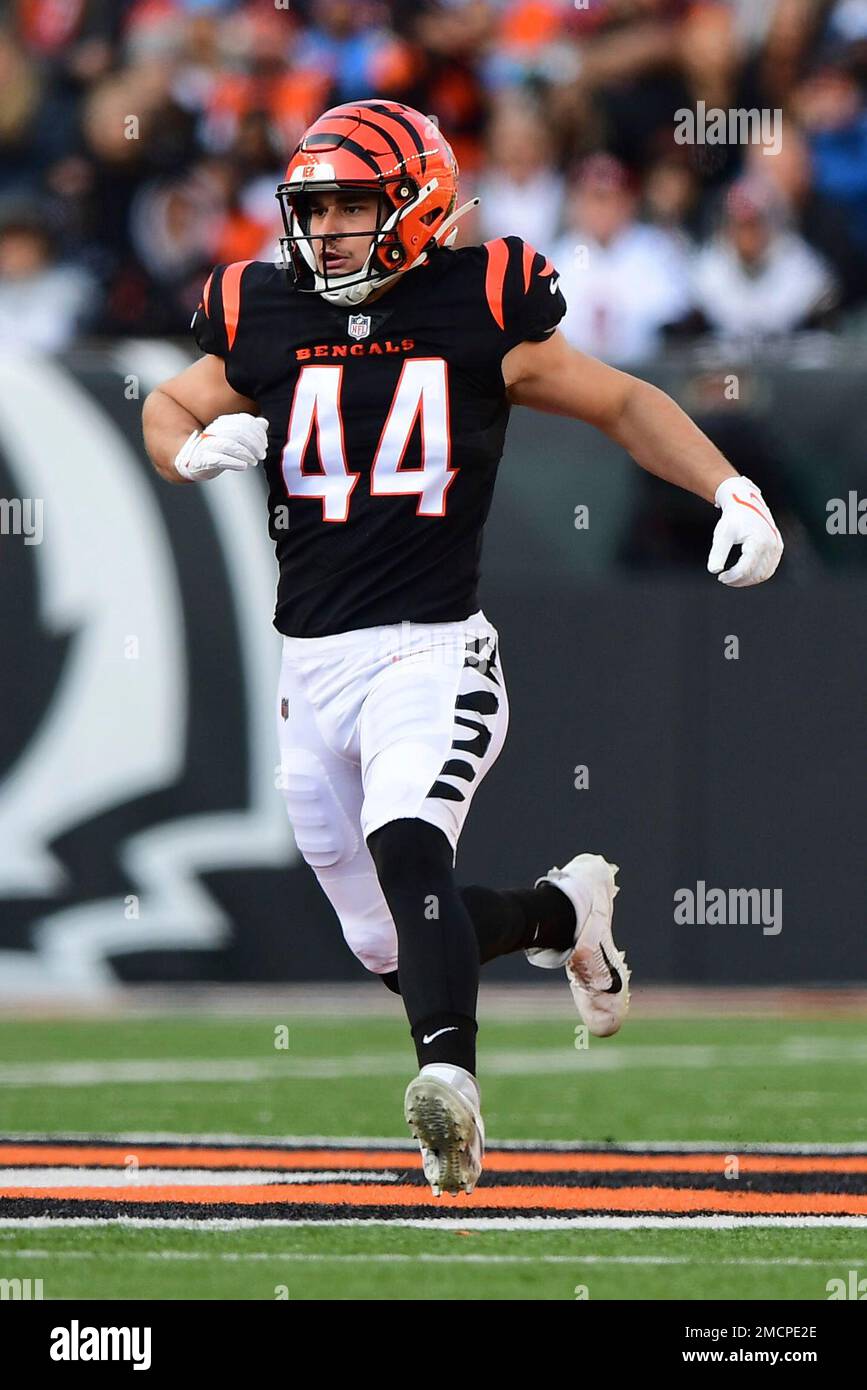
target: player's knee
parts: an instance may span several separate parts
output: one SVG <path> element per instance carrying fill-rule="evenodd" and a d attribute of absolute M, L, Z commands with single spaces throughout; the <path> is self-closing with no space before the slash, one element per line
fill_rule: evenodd
<path fill-rule="evenodd" d="M 388 974 L 397 974 L 396 966 L 395 937 L 393 929 L 387 933 L 374 931 L 368 924 L 351 919 L 340 919 L 344 938 L 355 956 L 367 970 L 384 978 Z"/>
<path fill-rule="evenodd" d="M 384 894 L 405 889 L 417 889 L 420 885 L 429 884 L 443 874 L 450 875 L 452 871 L 452 850 L 444 833 L 436 827 L 414 817 L 389 822 L 369 835 L 367 841 Z"/>
<path fill-rule="evenodd" d="M 280 770 L 280 784 L 298 848 L 306 862 L 317 869 L 334 867 L 355 852 L 359 842 L 359 835 L 351 825 L 320 761 L 315 755 L 303 749 L 289 749 L 283 754 Z"/>

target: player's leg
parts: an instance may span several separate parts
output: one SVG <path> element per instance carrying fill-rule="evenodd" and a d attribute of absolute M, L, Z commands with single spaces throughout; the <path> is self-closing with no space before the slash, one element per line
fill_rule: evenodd
<path fill-rule="evenodd" d="M 422 1148 L 425 1170 L 435 1190 L 472 1189 L 480 1171 L 484 1137 L 475 1072 L 476 1003 L 480 951 L 473 924 L 453 875 L 456 846 L 474 792 L 500 752 L 508 725 L 508 702 L 496 654 L 497 634 L 481 615 L 464 623 L 413 627 L 404 648 L 380 674 L 365 697 L 360 724 L 362 773 L 366 790 L 361 822 L 397 929 L 399 947 L 399 980 L 421 1072 L 407 1090 L 406 1114 Z"/>
<path fill-rule="evenodd" d="M 569 898 L 550 883 L 544 882 L 537 888 L 506 890 L 498 890 L 476 885 L 462 887 L 461 896 L 473 922 L 479 947 L 481 965 L 500 956 L 535 947 L 544 947 L 561 951 L 572 945 L 576 923 L 576 912 Z"/>
<path fill-rule="evenodd" d="M 482 964 L 501 955 L 523 949 L 532 964 L 551 969 L 564 967 L 579 1015 L 596 1036 L 607 1036 L 619 1030 L 628 1010 L 630 972 L 623 953 L 615 945 L 612 932 L 613 901 L 618 890 L 614 883 L 615 867 L 596 854 L 580 854 L 561 869 L 555 869 L 533 889 L 501 891 L 475 886 L 459 890 L 472 920 Z M 398 971 L 382 976 L 387 987 L 400 994 Z"/>
<path fill-rule="evenodd" d="M 457 890 L 475 933 L 480 963 L 523 949 L 532 964 L 545 968 L 564 967 L 579 1015 L 595 1035 L 606 1036 L 619 1030 L 629 1006 L 629 969 L 612 936 L 615 867 L 597 855 L 579 854 L 561 869 L 553 869 L 532 888 L 501 891 L 476 885 Z M 401 935 L 402 971 L 388 973 L 383 982 L 396 993 L 403 993 L 421 1066 L 437 1060 L 455 1063 L 475 1073 L 475 1033 L 467 1014 L 446 1018 L 450 978 L 475 979 L 470 969 L 466 915 L 455 906 L 453 879 L 443 884 L 441 870 L 421 857 L 430 837 L 406 824 L 384 836 L 377 833 L 378 872 Z M 442 697 L 433 683 L 421 695 L 415 687 L 414 665 L 422 678 L 424 664 L 403 659 L 377 688 L 370 741 L 377 741 L 376 720 L 401 703 L 403 724 L 395 718 L 390 760 L 382 759 L 387 794 L 381 802 L 394 813 L 397 805 L 440 826 L 454 849 L 472 793 L 502 747 L 508 716 L 505 689 L 496 656 L 496 633 L 489 627 L 467 644 L 455 708 L 454 739 L 421 808 L 417 794 L 402 794 L 397 763 L 431 772 L 430 762 L 425 768 L 425 742 L 417 739 L 418 710 L 423 709 L 434 731 Z M 433 902 L 442 904 L 442 941 L 429 920 Z M 403 886 L 388 887 L 392 876 L 401 876 Z"/>
<path fill-rule="evenodd" d="M 562 951 L 573 944 L 576 921 L 576 912 L 569 897 L 547 882 L 543 882 L 538 888 L 507 890 L 498 890 L 474 885 L 460 888 L 460 895 L 473 924 L 482 965 L 500 956 L 535 947 Z M 380 975 L 383 982 L 393 993 L 400 994 L 398 970 Z"/>
<path fill-rule="evenodd" d="M 397 934 L 360 826 L 363 790 L 359 763 L 336 753 L 323 736 L 301 666 L 292 656 L 294 645 L 288 642 L 284 647 L 277 703 L 277 724 L 280 753 L 279 781 L 299 852 L 312 869 L 338 917 L 346 943 L 368 970 L 379 975 L 397 975 Z"/>
<path fill-rule="evenodd" d="M 400 987 L 420 1067 L 433 1062 L 446 1062 L 476 1074 L 476 1007 L 479 971 L 479 950 L 474 928 L 455 881 L 452 848 L 442 830 L 417 817 L 391 820 L 369 835 L 369 846 L 380 884 L 397 930 Z"/>
<path fill-rule="evenodd" d="M 614 882 L 617 868 L 598 855 L 585 853 L 574 857 L 561 869 L 555 867 L 530 890 L 499 891 L 475 886 L 460 890 L 474 924 L 482 962 L 522 948 L 532 965 L 550 969 L 564 967 L 572 995 L 581 1019 L 596 1036 L 607 1036 L 619 1031 L 628 1010 L 630 973 L 624 954 L 615 946 L 612 928 L 614 898 L 619 891 Z"/>
<path fill-rule="evenodd" d="M 290 658 L 295 646 L 289 643 L 284 658 L 278 698 L 278 734 L 281 751 L 280 780 L 299 850 L 313 869 L 338 916 L 345 937 L 353 952 L 393 993 L 401 994 L 397 968 L 397 935 L 370 853 L 358 830 L 363 794 L 360 766 L 336 754 L 324 740 L 297 663 Z M 542 888 L 501 892 L 479 887 L 461 889 L 461 896 L 473 922 L 482 963 L 504 953 L 534 945 L 558 948 L 566 944 L 575 917 L 569 901 L 558 891 L 545 884 Z"/>
<path fill-rule="evenodd" d="M 523 949 L 532 963 L 547 968 L 565 967 L 568 981 L 580 1016 L 596 1036 L 606 1036 L 619 1030 L 628 1009 L 630 973 L 623 953 L 614 946 L 611 923 L 614 894 L 613 867 L 596 855 L 580 855 L 562 870 L 551 870 L 562 886 L 543 880 L 535 889 L 499 891 L 478 886 L 459 890 L 473 923 L 482 962 Z M 384 984 L 395 993 L 401 994 L 397 969 L 381 976 Z"/>
<path fill-rule="evenodd" d="M 360 718 L 360 753 L 365 792 L 362 823 L 399 936 L 399 981 L 421 1064 L 446 1061 L 475 1070 L 475 1005 L 478 985 L 479 947 L 472 921 L 453 875 L 456 847 L 474 792 L 500 753 L 508 725 L 508 701 L 497 653 L 497 633 L 481 614 L 461 624 L 408 624 L 395 636 L 400 645 L 366 694 Z M 459 1015 L 461 1022 L 440 1023 L 441 1014 Z M 427 1044 L 422 1040 L 435 1032 L 438 1036 Z"/>
<path fill-rule="evenodd" d="M 443 1191 L 472 1190 L 480 1174 L 484 1149 L 484 1127 L 480 1111 L 480 1092 L 475 1076 L 476 1003 L 479 961 L 475 933 L 454 880 L 452 848 L 442 831 L 417 817 L 389 821 L 369 836 L 370 849 L 397 928 L 404 1001 L 419 1062 L 419 1075 L 406 1087 L 405 1116 L 421 1148 L 424 1169 L 436 1196 Z"/>

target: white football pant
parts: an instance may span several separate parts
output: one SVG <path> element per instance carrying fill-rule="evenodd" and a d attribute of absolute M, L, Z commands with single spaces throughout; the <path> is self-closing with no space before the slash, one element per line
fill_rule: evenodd
<path fill-rule="evenodd" d="M 312 868 L 337 914 L 348 946 L 370 971 L 384 974 L 397 968 L 397 934 L 366 843 L 369 834 L 393 819 L 419 818 L 443 830 L 455 852 L 472 797 L 503 747 L 508 725 L 508 701 L 499 659 L 497 632 L 480 611 L 462 622 L 429 624 L 403 623 L 314 638 L 285 637 L 276 712 L 281 759 L 278 778 L 300 853 Z"/>

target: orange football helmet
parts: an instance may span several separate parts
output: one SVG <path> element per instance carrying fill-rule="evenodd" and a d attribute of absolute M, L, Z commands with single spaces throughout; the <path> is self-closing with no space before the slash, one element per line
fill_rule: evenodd
<path fill-rule="evenodd" d="M 362 302 L 374 291 L 423 262 L 434 245 L 450 244 L 457 232 L 456 219 L 479 201 L 475 199 L 454 212 L 459 172 L 453 150 L 433 120 L 408 106 L 382 98 L 346 103 L 328 110 L 308 128 L 289 161 L 285 181 L 276 188 L 286 234 L 280 240 L 284 261 L 298 289 L 319 294 L 332 303 L 350 305 Z M 340 276 L 319 268 L 312 243 L 323 238 L 310 236 L 310 202 L 312 193 L 355 189 L 380 195 L 377 227 L 344 235 L 374 236 L 362 269 Z"/>

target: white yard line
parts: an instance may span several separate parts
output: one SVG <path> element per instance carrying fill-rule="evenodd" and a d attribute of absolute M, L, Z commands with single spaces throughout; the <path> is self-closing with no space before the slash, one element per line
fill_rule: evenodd
<path fill-rule="evenodd" d="M 247 1186 L 253 1184 L 297 1184 L 325 1182 L 368 1182 L 395 1183 L 401 1181 L 401 1174 L 392 1171 L 352 1170 L 251 1170 L 191 1169 L 63 1167 L 41 1168 L 0 1168 L 0 1188 L 40 1188 L 73 1187 L 82 1189 L 107 1187 L 122 1188 L 173 1186 Z"/>
<path fill-rule="evenodd" d="M 412 1063 L 404 1053 L 373 1053 L 358 1055 L 296 1059 L 290 1057 L 90 1060 L 86 1061 L 8 1062 L 0 1065 L 0 1085 L 33 1087 L 37 1085 L 67 1087 L 115 1084 L 218 1083 L 358 1077 L 412 1076 Z M 854 1039 L 850 1041 L 810 1039 L 798 1034 L 774 1046 L 670 1045 L 598 1045 L 579 1050 L 572 1047 L 501 1049 L 481 1054 L 481 1075 L 580 1075 L 641 1070 L 706 1070 L 716 1068 L 820 1066 L 836 1063 L 867 1063 L 867 1039 Z"/>
<path fill-rule="evenodd" d="M 593 1253 L 523 1255 L 466 1253 L 460 1254 L 417 1253 L 372 1253 L 368 1252 L 324 1254 L 286 1251 L 264 1252 L 186 1251 L 182 1250 L 97 1252 L 37 1249 L 3 1251 L 3 1258 L 35 1260 L 141 1260 L 155 1261 L 288 1262 L 387 1263 L 496 1264 L 529 1265 L 545 1264 L 655 1266 L 663 1265 L 730 1266 L 838 1267 L 846 1257 L 839 1255 L 823 1259 L 792 1257 L 763 1258 L 759 1257 L 727 1258 L 688 1256 L 653 1256 L 609 1255 Z"/>
<path fill-rule="evenodd" d="M 154 1144 L 191 1146 L 192 1153 L 196 1145 L 262 1146 L 289 1153 L 298 1148 L 322 1146 L 332 1149 L 366 1150 L 379 1149 L 418 1151 L 417 1141 L 404 1136 L 254 1135 L 148 1131 L 105 1133 L 64 1131 L 60 1132 L 0 1132 L 0 1144 L 46 1143 L 55 1146 L 79 1143 L 94 1145 Z M 774 1142 L 741 1143 L 716 1140 L 627 1141 L 621 1142 L 531 1139 L 503 1139 L 490 1143 L 489 1151 L 565 1152 L 690 1153 L 785 1154 L 809 1156 L 867 1155 L 867 1141 L 828 1142 L 824 1143 Z"/>

